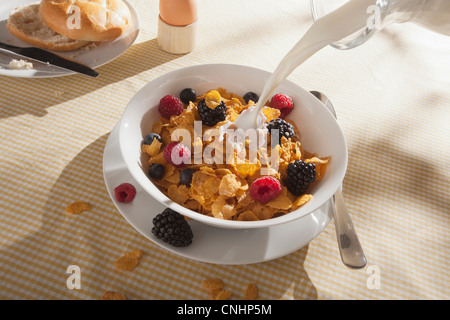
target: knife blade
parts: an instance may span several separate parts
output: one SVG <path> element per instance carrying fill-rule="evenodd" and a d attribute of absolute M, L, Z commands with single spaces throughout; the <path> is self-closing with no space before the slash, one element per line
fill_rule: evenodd
<path fill-rule="evenodd" d="M 70 59 L 66 58 L 45 50 L 33 47 L 19 47 L 0 42 L 0 49 L 8 51 L 18 55 L 49 64 L 58 67 L 93 77 L 98 77 L 99 73 L 87 66 Z"/>

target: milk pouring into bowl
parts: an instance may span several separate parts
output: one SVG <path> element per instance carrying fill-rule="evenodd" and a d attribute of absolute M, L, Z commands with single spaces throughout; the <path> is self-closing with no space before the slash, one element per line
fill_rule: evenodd
<path fill-rule="evenodd" d="M 311 0 L 312 9 L 315 22 L 305 34 L 281 61 L 265 85 L 256 106 L 241 114 L 234 123 L 234 127 L 245 130 L 256 128 L 258 114 L 280 83 L 285 79 L 301 64 L 318 51 L 331 44 L 340 49 L 348 49 L 364 43 L 373 33 L 393 23 L 412 21 L 431 30 L 450 36 L 450 0 L 335 0 Z M 334 3 L 334 7 L 329 6 Z"/>
<path fill-rule="evenodd" d="M 435 32 L 450 36 L 450 1 L 446 0 L 373 0 L 371 4 L 367 7 L 367 11 L 372 13 L 367 25 L 356 32 L 347 37 L 332 43 L 331 45 L 339 49 L 351 49 L 365 42 L 378 31 L 394 23 L 412 22 Z M 312 15 L 315 21 L 326 15 L 350 0 L 311 0 Z"/>

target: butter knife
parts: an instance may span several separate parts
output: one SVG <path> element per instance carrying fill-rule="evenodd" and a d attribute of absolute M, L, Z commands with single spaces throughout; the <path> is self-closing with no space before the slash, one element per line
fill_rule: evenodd
<path fill-rule="evenodd" d="M 0 42 L 0 49 L 2 49 L 13 53 L 17 55 L 25 57 L 58 67 L 93 77 L 98 77 L 99 75 L 96 71 L 87 66 L 48 51 L 33 47 L 19 47 Z"/>

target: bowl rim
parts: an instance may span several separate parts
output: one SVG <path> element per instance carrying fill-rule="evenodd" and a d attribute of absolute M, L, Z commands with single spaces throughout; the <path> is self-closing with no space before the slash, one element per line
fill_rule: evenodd
<path fill-rule="evenodd" d="M 148 177 L 141 169 L 139 174 L 134 170 L 130 170 L 130 164 L 124 148 L 126 141 L 123 133 L 127 126 L 126 122 L 122 121 L 136 101 L 143 95 L 147 88 L 160 82 L 162 83 L 181 72 L 187 72 L 194 71 L 193 76 L 202 75 L 197 72 L 204 68 L 234 68 L 246 70 L 248 72 L 256 72 L 265 73 L 267 77 L 271 72 L 258 68 L 236 64 L 214 63 L 208 64 L 199 64 L 176 69 L 162 75 L 150 81 L 135 94 L 128 103 L 123 112 L 119 122 L 119 145 L 122 156 L 129 172 L 136 181 L 145 191 L 162 204 L 194 220 L 213 226 L 221 228 L 238 229 L 244 229 L 263 228 L 286 223 L 299 219 L 310 214 L 319 208 L 334 195 L 341 186 L 347 170 L 348 162 L 348 150 L 346 141 L 342 129 L 336 119 L 328 108 L 320 101 L 309 92 L 287 78 L 278 86 L 287 85 L 293 85 L 300 91 L 305 92 L 312 97 L 310 101 L 326 111 L 336 124 L 339 135 L 345 149 L 343 154 L 344 158 L 342 167 L 338 177 L 339 183 L 335 183 L 333 190 L 325 201 L 315 203 L 315 205 L 301 214 L 296 214 L 302 207 L 282 216 L 264 220 L 252 221 L 239 221 L 220 219 L 204 215 L 200 213 L 186 208 L 172 200 L 162 193 L 159 189 Z M 142 176 L 143 174 L 149 183 L 141 183 Z"/>

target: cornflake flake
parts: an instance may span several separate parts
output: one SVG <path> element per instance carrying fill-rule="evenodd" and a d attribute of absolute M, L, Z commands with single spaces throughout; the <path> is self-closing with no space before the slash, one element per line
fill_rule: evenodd
<path fill-rule="evenodd" d="M 141 250 L 135 250 L 124 254 L 125 255 L 116 260 L 115 264 L 115 268 L 118 270 L 123 271 L 133 271 L 139 263 L 143 253 Z"/>

